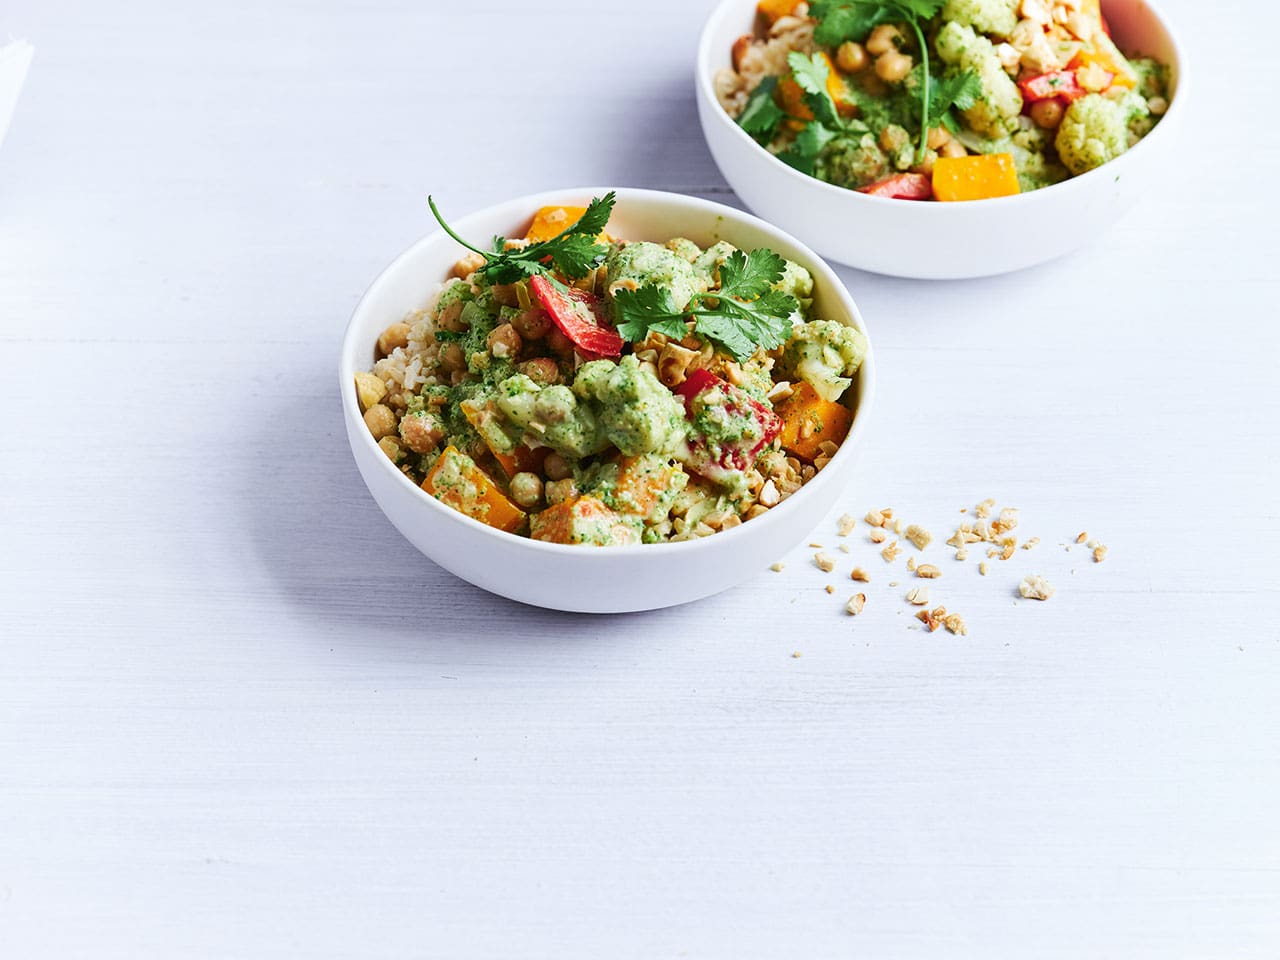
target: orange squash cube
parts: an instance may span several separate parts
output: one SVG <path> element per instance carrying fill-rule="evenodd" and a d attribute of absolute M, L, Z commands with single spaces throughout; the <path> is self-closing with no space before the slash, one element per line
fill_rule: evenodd
<path fill-rule="evenodd" d="M 527 515 L 513 504 L 473 460 L 450 445 L 441 454 L 422 484 L 422 489 L 441 502 L 474 519 L 503 531 L 514 533 L 524 524 Z"/>
<path fill-rule="evenodd" d="M 531 518 L 531 538 L 553 543 L 600 546 L 640 543 L 640 536 L 636 529 L 624 522 L 620 516 L 598 499 L 589 495 L 584 495 L 551 506 Z"/>
<path fill-rule="evenodd" d="M 820 397 L 809 383 L 801 381 L 790 397 L 780 404 L 776 411 L 783 423 L 780 439 L 782 447 L 790 454 L 810 462 L 821 454 L 820 445 L 827 441 L 839 444 L 846 438 L 854 416 L 847 407 Z"/>
<path fill-rule="evenodd" d="M 619 462 L 619 472 L 613 491 L 612 499 L 618 510 L 626 514 L 644 518 L 651 515 L 658 506 L 663 497 L 672 487 L 680 468 L 671 464 L 664 458 L 649 454 L 621 458 Z"/>
<path fill-rule="evenodd" d="M 935 162 L 932 178 L 934 195 L 937 200 L 951 202 L 979 200 L 1019 194 L 1021 190 L 1012 154 L 1000 153 L 951 158 L 942 156 Z"/>
<path fill-rule="evenodd" d="M 1122 53 L 1104 33 L 1097 33 L 1089 44 L 1077 52 L 1068 65 L 1069 68 L 1077 71 L 1095 66 L 1113 75 L 1111 85 L 1132 89 L 1137 85 L 1137 75 Z"/>
<path fill-rule="evenodd" d="M 534 242 L 541 242 L 555 237 L 582 217 L 586 211 L 586 207 L 557 205 L 541 207 L 535 214 L 532 222 L 525 234 L 525 239 Z"/>
<path fill-rule="evenodd" d="M 757 7 L 758 13 L 770 26 L 784 16 L 793 15 L 800 4 L 801 0 L 759 0 Z"/>

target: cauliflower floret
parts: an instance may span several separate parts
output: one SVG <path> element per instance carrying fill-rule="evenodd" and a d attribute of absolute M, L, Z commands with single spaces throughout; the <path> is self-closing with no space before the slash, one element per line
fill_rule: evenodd
<path fill-rule="evenodd" d="M 1016 129 L 1023 102 L 1018 87 L 1005 70 L 993 45 L 986 37 L 980 36 L 970 27 L 954 21 L 948 21 L 935 39 L 938 52 L 944 62 L 959 70 L 969 69 L 978 77 L 984 91 L 972 107 L 964 111 L 964 117 L 971 128 L 987 137 L 998 138 Z"/>
<path fill-rule="evenodd" d="M 817 320 L 794 325 L 791 337 L 783 348 L 781 367 L 785 375 L 807 381 L 819 396 L 831 402 L 836 402 L 847 387 L 865 357 L 868 345 L 865 336 L 854 328 L 835 321 Z"/>
<path fill-rule="evenodd" d="M 608 282 L 612 284 L 620 280 L 629 280 L 638 285 L 651 283 L 668 288 L 677 309 L 683 309 L 695 293 L 704 289 L 689 261 L 660 245 L 647 242 L 633 242 L 619 248 L 610 253 L 605 262 Z"/>
<path fill-rule="evenodd" d="M 814 284 L 812 276 L 806 268 L 790 260 L 786 260 L 783 275 L 774 285 L 774 289 L 790 295 L 796 299 L 804 310 L 811 304 Z"/>
<path fill-rule="evenodd" d="M 1120 105 L 1098 94 L 1091 94 L 1072 103 L 1063 118 L 1054 143 L 1062 161 L 1074 176 L 1100 166 L 1122 154 L 1128 148 L 1128 132 L 1125 113 Z"/>
<path fill-rule="evenodd" d="M 948 0 L 943 9 L 942 14 L 944 20 L 956 22 L 973 27 L 977 31 L 993 35 L 1000 38 L 1006 38 L 1011 34 L 1018 21 L 1016 10 L 1019 0 Z"/>
<path fill-rule="evenodd" d="M 875 182 L 885 176 L 890 168 L 888 159 L 877 143 L 874 135 L 867 133 L 856 141 L 851 138 L 843 138 L 820 155 L 815 168 L 818 178 L 837 185 L 854 188 Z"/>
<path fill-rule="evenodd" d="M 665 243 L 666 248 L 688 262 L 692 263 L 702 254 L 702 249 L 694 242 L 686 238 L 681 237 L 669 240 Z"/>
<path fill-rule="evenodd" d="M 718 286 L 719 282 L 718 273 L 719 268 L 737 248 L 726 241 L 720 241 L 705 250 L 691 263 L 695 273 L 703 282 L 707 288 Z"/>
<path fill-rule="evenodd" d="M 632 354 L 615 363 L 609 360 L 590 361 L 579 368 L 572 391 L 581 399 L 595 401 L 598 418 L 606 438 L 627 456 L 656 452 L 666 452 L 675 448 L 686 436 L 685 406 Z"/>

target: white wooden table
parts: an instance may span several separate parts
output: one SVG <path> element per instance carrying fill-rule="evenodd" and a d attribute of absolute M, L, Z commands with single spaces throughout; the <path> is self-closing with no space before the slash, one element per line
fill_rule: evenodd
<path fill-rule="evenodd" d="M 935 598 L 966 615 L 969 637 L 924 633 L 903 601 L 907 571 L 881 562 L 861 529 L 848 543 L 874 577 L 861 618 L 840 613 L 852 585 L 816 570 L 805 546 L 740 588 L 686 608 L 617 618 L 557 615 L 497 600 L 441 572 L 400 539 L 367 496 L 345 446 L 334 374 L 340 333 L 362 288 L 395 253 L 429 229 L 428 190 L 457 214 L 525 192 L 584 183 L 666 187 L 734 203 L 697 131 L 690 77 L 694 37 L 709 3 L 481 2 L 452 13 L 426 2 L 271 4 L 20 0 L 5 5 L 0 30 L 35 42 L 37 58 L 0 162 L 0 954 L 7 958 L 732 958 L 1268 958 L 1280 955 L 1280 508 L 1275 166 L 1280 162 L 1269 74 L 1276 15 L 1238 0 L 1205 17 L 1190 0 L 1165 0 L 1186 26 L 1197 71 L 1192 130 L 1171 180 L 1089 250 L 1041 269 L 983 282 L 920 284 L 842 271 L 872 326 L 883 384 L 858 483 L 841 509 L 890 505 L 945 540 L 963 508 L 989 496 L 1022 509 L 1021 533 L 1043 541 L 983 577 L 936 544 Z M 1017 598 L 1022 574 L 1044 573 L 1059 589 L 1047 604 Z M 1061 547 L 1084 529 L 1111 548 L 1105 564 Z M 834 548 L 833 522 L 813 537 Z"/>

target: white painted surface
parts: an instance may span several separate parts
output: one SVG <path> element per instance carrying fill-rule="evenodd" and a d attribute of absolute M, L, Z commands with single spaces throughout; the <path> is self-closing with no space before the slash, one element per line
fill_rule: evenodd
<path fill-rule="evenodd" d="M 989 495 L 1023 508 L 1023 531 L 1045 541 L 983 579 L 931 547 L 946 572 L 933 594 L 969 619 L 967 639 L 915 631 L 884 564 L 857 535 L 853 555 L 874 573 L 867 613 L 847 619 L 803 548 L 738 590 L 687 608 L 612 619 L 548 614 L 493 599 L 437 570 L 394 534 L 362 487 L 344 440 L 333 376 L 341 330 L 365 283 L 427 227 L 428 189 L 461 211 L 566 182 L 611 182 L 726 196 L 697 130 L 689 65 L 704 4 L 482 3 L 448 14 L 433 5 L 82 3 L 18 0 L 0 27 L 41 50 L 0 159 L 0 951 L 6 958 L 691 957 L 1263 958 L 1280 953 L 1278 448 L 1275 200 L 1265 181 L 1280 155 L 1265 95 L 1276 14 L 1237 0 L 1205 19 L 1188 0 L 1168 0 L 1200 68 L 1190 125 L 1215 145 L 1248 136 L 1248 150 L 1187 149 L 1179 177 L 1083 254 L 1005 279 L 929 285 L 844 272 L 875 335 L 881 367 L 877 411 L 849 507 L 891 504 L 945 536 L 960 507 Z M 1039 606 L 1014 600 L 1017 577 L 1034 570 L 1058 583 L 1058 596 Z M 1111 547 L 1103 565 L 1055 546 L 1083 528 Z"/>

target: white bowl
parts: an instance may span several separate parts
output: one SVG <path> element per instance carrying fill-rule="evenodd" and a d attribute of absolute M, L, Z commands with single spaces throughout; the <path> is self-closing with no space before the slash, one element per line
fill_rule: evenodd
<path fill-rule="evenodd" d="M 550 544 L 498 531 L 441 504 L 403 475 L 378 448 L 361 417 L 353 387 L 354 373 L 371 368 L 377 334 L 410 311 L 424 307 L 464 251 L 440 230 L 407 249 L 377 278 L 356 307 L 343 342 L 338 372 L 348 437 L 357 466 L 376 502 L 396 528 L 424 554 L 457 576 L 487 590 L 521 602 L 559 610 L 602 613 L 655 609 L 699 599 L 730 587 L 761 571 L 808 535 L 832 507 L 849 482 L 871 404 L 874 382 L 874 358 L 870 350 L 851 389 L 856 405 L 849 435 L 826 468 L 794 495 L 759 518 L 699 540 L 651 545 L 597 547 Z M 609 231 L 625 239 L 663 241 L 680 235 L 706 246 L 722 238 L 745 249 L 765 246 L 809 268 L 815 280 L 815 314 L 866 331 L 856 305 L 832 269 L 803 244 L 769 224 L 730 207 L 677 194 L 620 188 Z M 519 236 L 538 207 L 555 203 L 582 204 L 610 188 L 560 190 L 513 200 L 451 223 L 463 237 Z"/>
<path fill-rule="evenodd" d="M 697 57 L 696 94 L 701 126 L 711 152 L 724 177 L 751 210 L 800 237 L 825 256 L 862 269 L 896 276 L 925 279 L 969 278 L 1007 272 L 1047 261 L 1087 244 L 1119 219 L 1159 172 L 1154 166 L 1175 160 L 1170 147 L 1182 119 L 1186 88 L 1186 68 L 1169 30 L 1145 0 L 1101 0 L 1104 12 L 1120 49 L 1153 56 L 1170 66 L 1170 108 L 1158 125 L 1132 149 L 1099 168 L 1050 187 L 1017 196 L 964 203 L 915 202 L 874 197 L 817 180 L 791 168 L 755 142 L 722 108 L 714 93 L 714 74 L 730 64 L 730 49 L 736 37 L 753 32 L 756 0 L 722 0 L 708 19 L 701 36 Z"/>
<path fill-rule="evenodd" d="M 35 50 L 27 41 L 14 41 L 0 47 L 0 144 L 3 143 Z"/>

